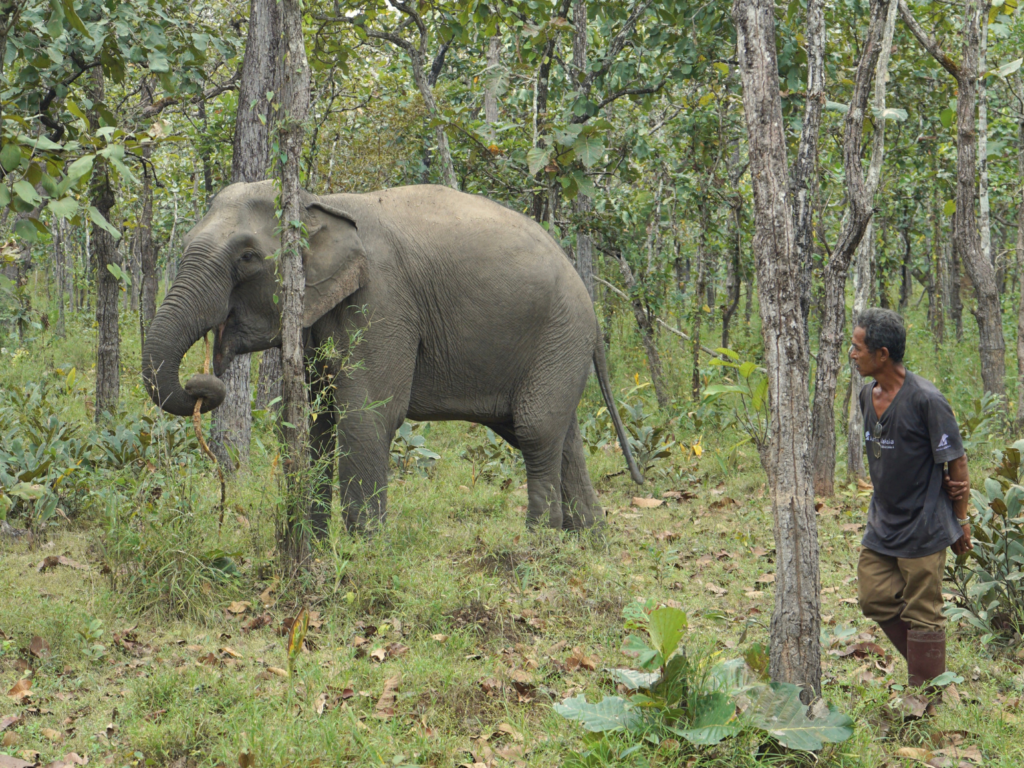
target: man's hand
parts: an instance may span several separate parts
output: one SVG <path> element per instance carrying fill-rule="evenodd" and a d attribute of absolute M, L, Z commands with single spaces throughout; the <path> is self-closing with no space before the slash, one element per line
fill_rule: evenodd
<path fill-rule="evenodd" d="M 953 480 L 949 474 L 943 474 L 942 486 L 943 489 L 952 501 L 957 501 L 968 498 L 970 487 L 969 480 Z"/>
<path fill-rule="evenodd" d="M 951 549 L 955 555 L 965 554 L 968 550 L 973 550 L 973 544 L 971 540 L 971 526 L 969 524 L 962 526 L 963 536 L 951 545 Z"/>

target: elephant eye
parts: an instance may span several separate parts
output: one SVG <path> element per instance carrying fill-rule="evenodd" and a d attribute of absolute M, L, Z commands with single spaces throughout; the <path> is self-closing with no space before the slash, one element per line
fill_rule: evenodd
<path fill-rule="evenodd" d="M 258 254 L 254 251 L 250 250 L 245 250 L 241 256 L 241 260 L 245 262 L 252 262 L 258 258 Z"/>

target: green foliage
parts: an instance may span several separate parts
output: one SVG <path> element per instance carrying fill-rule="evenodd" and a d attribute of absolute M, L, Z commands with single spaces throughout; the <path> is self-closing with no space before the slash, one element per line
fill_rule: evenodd
<path fill-rule="evenodd" d="M 503 489 L 507 489 L 524 474 L 525 469 L 521 453 L 489 429 L 485 428 L 485 441 L 468 446 L 460 456 L 472 466 L 472 482 L 474 486 L 480 478 L 489 483 L 500 484 Z"/>
<path fill-rule="evenodd" d="M 729 405 L 729 418 L 723 426 L 735 425 L 761 452 L 767 448 L 770 432 L 770 412 L 767 375 L 755 362 L 741 361 L 738 352 L 724 348 L 720 348 L 715 351 L 724 357 L 710 360 L 709 365 L 734 369 L 738 375 L 738 381 L 727 377 L 725 384 L 710 384 L 704 388 L 703 401 L 710 404 L 724 399 Z"/>
<path fill-rule="evenodd" d="M 645 408 L 648 408 L 641 397 L 632 402 L 625 399 L 621 400 L 619 406 L 619 414 L 627 433 L 627 439 L 635 460 L 642 474 L 648 473 L 660 459 L 669 458 L 676 443 L 667 424 L 657 426 L 647 423 L 655 415 Z M 634 388 L 630 393 L 634 392 L 639 388 Z"/>
<path fill-rule="evenodd" d="M 947 572 L 955 582 L 963 598 L 961 605 L 947 607 L 946 613 L 950 618 L 963 620 L 982 632 L 982 643 L 1007 639 L 1015 633 L 1019 636 L 1024 628 L 1024 533 L 1024 484 L 1024 464 L 1021 457 L 1024 447 L 1023 439 L 1004 451 L 995 451 L 998 464 L 995 474 L 985 479 L 984 492 L 972 489 L 972 500 L 976 513 L 972 521 L 973 549 L 957 557 L 954 563 L 947 565 Z"/>
<path fill-rule="evenodd" d="M 98 661 L 106 655 L 107 651 L 106 646 L 100 641 L 104 633 L 102 620 L 93 617 L 85 626 L 75 631 L 75 639 L 82 655 L 92 661 Z"/>
<path fill-rule="evenodd" d="M 639 669 L 609 669 L 613 681 L 633 692 L 628 696 L 606 696 L 598 703 L 589 703 L 583 695 L 568 698 L 553 707 L 564 718 L 580 722 L 586 730 L 597 733 L 625 732 L 643 737 L 654 745 L 674 735 L 696 746 L 711 746 L 748 730 L 762 731 L 788 749 L 819 750 L 824 744 L 844 741 L 853 735 L 851 718 L 820 702 L 809 710 L 801 701 L 802 688 L 792 684 L 750 682 L 751 674 L 743 658 L 712 664 L 698 654 L 692 657 L 680 645 L 687 626 L 687 615 L 677 608 L 665 607 L 652 610 L 646 618 L 647 639 L 629 635 L 623 645 L 623 652 L 636 658 Z M 634 609 L 627 624 L 633 626 L 644 623 Z"/>
<path fill-rule="evenodd" d="M 397 431 L 390 448 L 390 456 L 391 462 L 402 475 L 414 473 L 426 476 L 432 474 L 436 467 L 436 463 L 440 458 L 440 454 L 425 448 L 426 437 L 430 431 L 430 422 L 413 422 L 405 421 Z"/>
<path fill-rule="evenodd" d="M 973 399 L 970 403 L 970 410 L 958 414 L 958 421 L 960 428 L 962 442 L 966 453 L 971 454 L 987 445 L 994 433 L 998 433 L 1005 410 L 1002 397 L 993 393 L 984 393 L 982 397 Z"/>

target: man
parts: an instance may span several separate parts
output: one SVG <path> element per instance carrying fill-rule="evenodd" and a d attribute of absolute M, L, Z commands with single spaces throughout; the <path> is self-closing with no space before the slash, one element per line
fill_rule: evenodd
<path fill-rule="evenodd" d="M 947 546 L 957 555 L 973 548 L 968 513 L 969 481 L 967 463 L 957 424 L 949 403 L 932 383 L 908 371 L 903 364 L 906 336 L 902 319 L 893 311 L 874 308 L 862 312 L 856 319 L 850 358 L 863 377 L 874 379 L 859 392 L 871 480 L 874 488 L 858 566 L 859 600 L 864 616 L 877 622 L 907 662 L 909 685 L 919 686 L 945 671 L 945 621 L 941 588 Z M 944 489 L 944 465 L 948 466 L 948 478 Z"/>

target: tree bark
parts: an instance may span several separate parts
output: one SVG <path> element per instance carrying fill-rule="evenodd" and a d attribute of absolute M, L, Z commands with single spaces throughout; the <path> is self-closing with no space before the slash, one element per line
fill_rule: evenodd
<path fill-rule="evenodd" d="M 941 199 L 939 189 L 936 187 L 933 193 L 932 202 L 932 252 L 929 258 L 934 262 L 933 272 L 936 289 L 936 309 L 931 327 L 937 345 L 943 343 L 945 332 L 945 317 L 948 307 L 948 283 L 947 268 L 942 241 Z"/>
<path fill-rule="evenodd" d="M 276 93 L 279 85 L 281 33 L 280 16 L 277 0 L 251 0 L 249 25 L 241 75 L 232 150 L 232 183 L 261 181 L 266 178 L 270 162 L 270 132 L 273 126 L 273 111 L 267 97 L 268 92 Z M 252 428 L 251 397 L 251 354 L 239 354 L 220 377 L 226 388 L 226 396 L 220 407 L 213 412 L 210 430 L 210 446 L 220 463 L 230 471 L 248 463 Z M 264 352 L 263 359 L 276 358 L 277 368 L 276 375 L 260 366 L 260 380 L 273 381 L 280 393 L 280 350 L 275 348 Z"/>
<path fill-rule="evenodd" d="M 800 260 L 794 244 L 793 211 L 789 198 L 785 132 L 780 98 L 773 0 L 736 0 L 733 9 L 746 119 L 755 214 L 754 245 L 763 340 L 771 406 L 771 443 L 767 453 L 777 558 L 775 602 L 771 623 L 770 672 L 774 680 L 800 685 L 816 697 L 821 689 L 819 556 L 809 451 L 810 421 L 807 342 L 803 330 L 800 285 Z"/>
<path fill-rule="evenodd" d="M 854 80 L 854 87 L 844 126 L 843 154 L 847 188 L 848 210 L 840 235 L 824 271 L 825 293 L 819 343 L 812 422 L 811 454 L 813 458 L 813 480 L 815 494 L 830 497 L 834 492 L 836 442 L 835 427 L 835 396 L 842 351 L 845 347 L 846 283 L 851 257 L 862 241 L 872 215 L 872 200 L 880 171 L 884 152 L 884 116 L 876 117 L 874 141 L 868 181 L 864 177 L 861 162 L 863 126 L 872 80 L 875 81 L 874 107 L 881 112 L 884 108 L 886 75 L 896 12 L 895 0 L 871 0 L 869 25 Z"/>
<path fill-rule="evenodd" d="M 575 256 L 576 268 L 587 289 L 590 299 L 594 300 L 593 246 L 588 221 L 592 206 L 591 198 L 579 191 L 573 203 L 577 222 Z M 587 67 L 587 0 L 575 0 L 573 11 L 574 32 L 573 45 L 573 65 L 579 79 L 577 86 L 581 87 Z M 580 172 L 585 173 L 581 163 Z"/>
<path fill-rule="evenodd" d="M 56 335 L 61 338 L 65 338 L 66 334 L 65 317 L 65 296 L 67 261 L 66 246 L 64 240 L 64 233 L 63 220 L 58 218 L 53 227 L 53 234 L 52 239 L 54 251 L 55 281 L 57 290 L 58 312 Z"/>
<path fill-rule="evenodd" d="M 989 0 L 980 0 L 978 58 L 977 98 L 978 102 L 977 135 L 978 177 L 978 221 L 981 251 L 981 256 L 995 266 L 991 242 L 991 219 L 988 164 L 987 160 L 988 100 L 984 74 L 987 70 L 988 34 L 988 17 L 991 4 Z"/>
<path fill-rule="evenodd" d="M 111 234 L 93 223 L 91 230 L 91 244 L 94 257 L 97 293 L 96 316 L 98 331 L 96 377 L 95 418 L 98 424 L 104 418 L 104 414 L 116 415 L 119 401 L 119 370 L 120 356 L 119 311 L 120 284 L 107 267 L 111 265 L 122 266 L 116 242 Z M 91 203 L 109 223 L 115 199 L 106 159 L 96 156 L 88 190 Z M 94 67 L 90 73 L 89 99 L 95 104 L 104 102 L 105 90 L 102 67 Z M 100 126 L 99 114 L 91 110 L 87 115 L 91 125 Z"/>
<path fill-rule="evenodd" d="M 498 79 L 498 67 L 500 66 L 501 40 L 500 33 L 490 37 L 486 58 L 484 101 L 484 116 L 487 123 L 492 125 L 498 121 L 497 83 Z"/>
<path fill-rule="evenodd" d="M 979 0 L 965 0 L 964 8 L 962 61 L 957 65 L 935 40 L 927 35 L 914 18 L 905 0 L 899 0 L 901 16 L 917 40 L 957 82 L 957 178 L 953 241 L 957 252 L 974 287 L 978 307 L 972 310 L 978 325 L 982 383 L 986 393 L 1005 394 L 1005 342 L 1002 331 L 1001 307 L 992 262 L 984 257 L 974 206 L 977 165 L 977 129 L 975 116 L 980 43 L 981 13 Z"/>
<path fill-rule="evenodd" d="M 692 341 L 691 358 L 692 371 L 691 382 L 691 399 L 698 404 L 701 398 L 701 373 L 699 357 L 701 345 L 701 336 L 707 289 L 708 266 L 707 261 L 707 239 L 710 222 L 709 202 L 706 196 L 708 190 L 700 190 L 698 201 L 698 214 L 699 224 L 696 254 L 696 281 L 691 313 L 691 337 Z"/>
<path fill-rule="evenodd" d="M 729 163 L 729 182 L 732 193 L 729 199 L 729 229 L 728 233 L 729 251 L 727 263 L 726 294 L 722 322 L 722 348 L 729 348 L 729 330 L 731 322 L 739 304 L 742 279 L 742 235 L 743 197 L 739 185 L 739 181 L 745 168 L 741 163 L 738 141 L 734 141 Z"/>
<path fill-rule="evenodd" d="M 802 128 L 797 156 L 792 169 L 792 197 L 794 204 L 795 245 L 800 263 L 801 306 L 805 335 L 809 333 L 808 328 L 811 300 L 813 241 L 812 217 L 813 213 L 812 197 L 816 179 L 815 173 L 818 157 L 819 126 L 825 99 L 824 86 L 824 54 L 826 38 L 823 3 L 819 0 L 808 0 L 806 15 L 807 86 Z"/>
<path fill-rule="evenodd" d="M 300 223 L 304 213 L 301 200 L 300 163 L 310 96 L 310 79 L 304 44 L 300 0 L 281 0 L 282 47 L 281 90 L 283 113 L 279 127 L 280 146 L 282 151 L 281 178 L 282 233 L 281 237 L 282 307 L 282 373 L 283 413 L 282 428 L 286 449 L 284 467 L 287 484 L 287 515 L 283 549 L 294 567 L 304 568 L 309 552 L 308 525 L 308 428 L 302 333 L 302 314 L 306 279 L 302 261 L 303 235 Z"/>
<path fill-rule="evenodd" d="M 1019 70 L 1013 74 L 1011 82 L 1017 105 L 1016 113 L 1018 146 L 1017 153 L 1017 180 L 1016 199 L 1017 233 L 1015 247 L 1019 286 L 1017 329 L 1017 368 L 1018 372 L 1017 391 L 1017 406 L 1016 425 L 1018 434 L 1024 432 L 1024 185 L 1024 129 L 1024 80 Z M 1015 17 L 1021 16 L 1021 6 L 1019 2 L 1014 12 Z"/>

